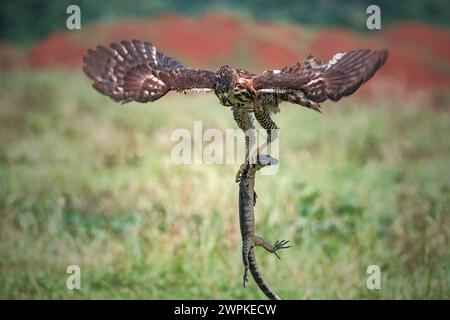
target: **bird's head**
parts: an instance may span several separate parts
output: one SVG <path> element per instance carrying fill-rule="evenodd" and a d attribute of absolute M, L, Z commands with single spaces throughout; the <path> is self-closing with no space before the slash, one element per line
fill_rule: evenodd
<path fill-rule="evenodd" d="M 230 106 L 228 99 L 232 92 L 235 85 L 236 77 L 236 71 L 228 65 L 222 65 L 216 72 L 215 79 L 216 77 L 215 87 L 215 91 L 214 89 L 216 95 L 219 99 L 222 104 L 226 106 Z"/>

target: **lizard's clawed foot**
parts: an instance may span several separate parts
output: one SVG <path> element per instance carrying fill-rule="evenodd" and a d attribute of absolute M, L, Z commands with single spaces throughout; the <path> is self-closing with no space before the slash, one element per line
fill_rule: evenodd
<path fill-rule="evenodd" d="M 287 240 L 280 240 L 276 241 L 273 245 L 268 242 L 261 237 L 257 236 L 254 237 L 255 245 L 260 246 L 261 246 L 268 251 L 274 254 L 281 260 L 281 259 L 277 253 L 278 250 L 282 249 L 286 249 L 291 247 L 290 245 L 286 245 L 290 242 Z"/>
<path fill-rule="evenodd" d="M 289 240 L 277 240 L 273 246 L 273 250 L 270 251 L 275 254 L 277 257 L 277 258 L 281 260 L 281 259 L 277 253 L 275 252 L 281 249 L 286 249 L 291 247 L 290 245 L 286 245 L 289 243 Z"/>

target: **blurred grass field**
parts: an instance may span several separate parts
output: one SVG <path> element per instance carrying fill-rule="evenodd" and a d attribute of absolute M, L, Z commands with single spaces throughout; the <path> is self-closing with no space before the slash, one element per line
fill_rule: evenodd
<path fill-rule="evenodd" d="M 25 73 L 16 72 L 0 74 L 0 299 L 106 299 L 264 299 L 252 279 L 246 289 L 242 287 L 241 241 L 238 223 L 237 195 L 238 187 L 233 181 L 238 165 L 172 165 L 170 135 L 175 128 L 192 128 L 194 120 L 203 120 L 203 128 L 235 128 L 230 111 L 219 105 L 213 95 L 170 95 L 154 104 L 121 106 L 96 93 L 81 74 L 43 72 Z M 277 175 L 258 178 L 256 191 L 260 197 L 256 209 L 257 232 L 268 240 L 289 239 L 294 247 L 281 252 L 281 261 L 257 247 L 256 256 L 266 279 L 281 296 L 288 299 L 373 299 L 450 298 L 449 216 L 450 194 L 450 113 L 417 105 L 399 106 L 388 99 L 364 104 L 355 98 L 346 98 L 338 104 L 326 104 L 322 115 L 286 103 L 276 120 L 280 127 L 280 169 Z M 366 267 L 379 264 L 382 272 L 382 290 L 366 289 Z M 81 266 L 81 290 L 66 289 L 66 267 L 72 264 Z"/>

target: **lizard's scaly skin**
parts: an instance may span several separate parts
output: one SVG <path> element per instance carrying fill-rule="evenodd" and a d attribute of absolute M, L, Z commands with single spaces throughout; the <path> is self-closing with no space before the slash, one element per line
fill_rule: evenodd
<path fill-rule="evenodd" d="M 277 255 L 276 251 L 280 249 L 288 248 L 287 241 L 278 241 L 273 245 L 255 234 L 255 229 L 254 206 L 256 202 L 256 193 L 254 192 L 255 180 L 255 175 L 258 170 L 265 166 L 275 164 L 277 160 L 267 155 L 258 155 L 257 164 L 250 167 L 247 172 L 243 174 L 239 184 L 239 211 L 241 234 L 243 243 L 242 252 L 244 267 L 243 286 L 248 280 L 248 271 L 249 269 L 255 281 L 260 289 L 269 299 L 276 300 L 282 299 L 272 290 L 264 279 L 257 265 L 254 253 L 254 246 L 262 246 L 268 251 Z"/>

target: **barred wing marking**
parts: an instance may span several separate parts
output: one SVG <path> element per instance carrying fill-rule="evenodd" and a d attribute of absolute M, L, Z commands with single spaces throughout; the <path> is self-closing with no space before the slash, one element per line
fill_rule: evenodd
<path fill-rule="evenodd" d="M 334 101 L 338 101 L 343 96 L 347 96 L 353 93 L 364 83 L 369 80 L 386 61 L 388 57 L 388 51 L 384 50 L 379 52 L 368 50 L 360 50 L 335 55 L 326 68 L 325 75 L 327 88 L 326 88 L 328 98 Z"/>
<path fill-rule="evenodd" d="M 310 55 L 304 60 L 299 61 L 291 66 L 287 66 L 279 70 L 269 70 L 264 72 L 263 75 L 254 78 L 253 82 L 255 89 L 260 92 L 284 94 L 291 93 L 298 93 L 302 95 L 304 94 L 300 90 L 306 77 L 313 67 L 319 67 L 324 64 L 312 54 L 308 54 Z M 291 81 L 295 84 L 292 86 Z"/>
<path fill-rule="evenodd" d="M 99 45 L 95 50 L 89 49 L 84 59 L 83 71 L 93 82 L 93 88 L 117 102 L 126 103 L 131 101 L 144 102 L 154 101 L 165 95 L 169 90 L 186 91 L 212 91 L 215 83 L 215 73 L 209 71 L 190 69 L 176 60 L 157 51 L 155 47 L 149 43 L 136 40 L 123 41 L 119 44 L 114 43 L 108 48 Z"/>
<path fill-rule="evenodd" d="M 324 64 L 311 55 L 305 60 L 297 63 L 290 67 L 286 67 L 278 72 L 268 71 L 253 79 L 253 86 L 257 91 L 279 93 L 289 93 L 301 91 L 307 99 L 319 103 L 328 99 L 336 101 L 355 92 L 361 85 L 372 77 L 380 67 L 384 64 L 388 57 L 388 51 L 356 50 L 336 54 L 328 63 Z"/>

